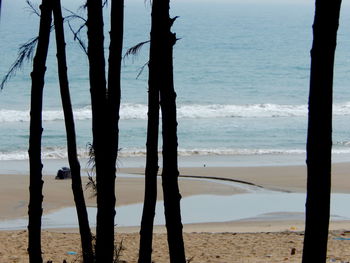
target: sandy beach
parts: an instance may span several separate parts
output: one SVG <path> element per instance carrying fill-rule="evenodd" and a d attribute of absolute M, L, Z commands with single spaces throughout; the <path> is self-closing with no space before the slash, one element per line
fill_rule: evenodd
<path fill-rule="evenodd" d="M 233 221 L 184 224 L 184 235 L 187 258 L 193 258 L 192 262 L 214 262 L 218 263 L 229 262 L 300 262 L 302 250 L 304 223 L 302 214 L 281 211 L 279 213 Z M 196 196 L 206 194 L 218 196 L 229 196 L 245 193 L 244 188 L 236 187 L 221 182 L 239 181 L 251 186 L 280 192 L 297 193 L 305 193 L 306 179 L 306 166 L 278 166 L 270 167 L 263 167 L 188 167 L 180 169 L 180 188 L 183 197 Z M 0 202 L 0 219 L 5 220 L 26 217 L 28 201 L 28 175 L 0 175 L 0 191 L 2 195 Z M 73 263 L 79 256 L 80 250 L 79 236 L 76 228 L 70 229 L 59 228 L 57 229 L 44 229 L 42 234 L 44 259 L 56 262 L 62 262 L 64 258 Z M 116 190 L 118 206 L 139 203 L 143 201 L 143 168 L 121 168 L 120 173 L 133 175 L 128 177 L 118 177 Z M 44 214 L 66 207 L 74 206 L 70 185 L 70 180 L 55 180 L 53 176 L 44 176 Z M 27 234 L 25 229 L 9 231 L 0 231 L 0 262 L 8 263 L 17 262 L 27 262 Z M 350 221 L 331 221 L 328 255 L 329 262 L 345 262 L 350 260 L 349 237 Z M 139 236 L 138 235 L 139 227 L 117 227 L 116 232 L 117 243 L 123 240 L 124 249 L 121 258 L 127 262 L 137 262 Z M 350 179 L 347 175 L 350 165 L 346 163 L 333 164 L 333 173 L 332 192 L 337 193 L 350 193 Z M 154 237 L 154 263 L 168 262 L 165 230 L 164 226 L 156 226 Z M 95 207 L 95 201 L 90 190 L 85 191 L 88 206 Z M 160 180 L 159 181 L 159 200 L 162 199 Z M 212 180 L 199 180 L 199 178 L 216 178 Z"/>

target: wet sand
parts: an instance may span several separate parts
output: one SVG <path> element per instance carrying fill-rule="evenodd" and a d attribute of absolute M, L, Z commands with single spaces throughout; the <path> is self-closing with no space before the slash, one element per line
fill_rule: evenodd
<path fill-rule="evenodd" d="M 300 262 L 302 247 L 304 224 L 303 215 L 288 213 L 281 213 L 231 222 L 192 224 L 184 225 L 187 258 L 193 257 L 193 262 L 249 262 Z M 205 167 L 181 168 L 179 173 L 183 176 L 198 177 L 216 177 L 228 180 L 245 182 L 269 189 L 290 192 L 305 192 L 306 170 L 305 166 L 288 166 L 268 167 Z M 0 200 L 0 220 L 26 216 L 28 201 L 28 175 L 0 175 L 0 190 L 2 198 Z M 78 255 L 68 255 L 69 250 L 79 254 L 80 244 L 77 229 L 52 229 L 43 231 L 43 245 L 44 259 L 59 262 L 66 258 L 71 263 Z M 28 262 L 27 249 L 27 234 L 25 229 L 21 231 L 0 231 L 0 262 Z M 44 176 L 44 213 L 74 205 L 70 186 L 71 180 L 56 181 L 53 176 Z M 119 171 L 123 173 L 135 174 L 135 176 L 118 178 L 116 191 L 118 205 L 123 205 L 143 202 L 143 176 L 138 175 L 144 173 L 142 168 L 124 168 Z M 333 262 L 350 261 L 349 237 L 350 222 L 346 221 L 331 222 L 330 228 L 334 230 L 330 233 L 328 257 Z M 183 196 L 204 194 L 223 195 L 230 195 L 242 193 L 244 189 L 239 188 L 213 181 L 201 181 L 188 178 L 180 180 L 180 188 Z M 122 258 L 128 262 L 137 262 L 138 236 L 139 227 L 124 227 L 116 229 L 117 241 L 122 239 L 125 247 Z M 350 193 L 350 178 L 347 173 L 350 169 L 350 165 L 346 163 L 333 165 L 333 174 L 332 191 L 336 193 Z M 155 226 L 154 262 L 168 262 L 165 230 L 164 226 Z M 95 201 L 90 190 L 85 192 L 88 206 L 95 206 Z M 159 179 L 159 199 L 163 198 Z M 295 247 L 295 254 L 290 254 Z"/>

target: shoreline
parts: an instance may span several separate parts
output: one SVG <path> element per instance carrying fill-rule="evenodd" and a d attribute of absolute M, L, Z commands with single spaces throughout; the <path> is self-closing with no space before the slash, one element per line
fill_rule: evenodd
<path fill-rule="evenodd" d="M 183 234 L 187 258 L 193 258 L 193 262 L 229 263 L 234 262 L 256 263 L 263 262 L 300 262 L 302 256 L 304 223 L 304 213 L 287 213 L 282 211 L 278 213 L 268 213 L 233 221 L 183 224 Z M 181 192 L 184 197 L 197 196 L 204 194 L 227 197 L 257 191 L 262 188 L 253 185 L 261 186 L 264 191 L 275 190 L 282 191 L 282 194 L 305 194 L 306 166 L 262 166 L 260 167 L 183 167 L 179 168 L 181 176 L 179 181 Z M 42 230 L 42 248 L 44 261 L 63 262 L 64 258 L 68 262 L 73 262 L 79 258 L 81 247 L 79 229 L 75 228 L 51 228 Z M 28 176 L 23 174 L 0 175 L 0 191 L 2 195 L 0 202 L 0 219 L 9 218 L 16 218 L 26 216 L 28 201 Z M 120 168 L 119 173 L 132 175 L 126 177 L 118 176 L 116 186 L 117 199 L 118 205 L 127 205 L 142 202 L 144 185 L 143 167 L 135 168 Z M 53 175 L 44 175 L 44 201 L 43 205 L 45 213 L 74 205 L 71 189 L 71 180 L 55 180 Z M 27 243 L 27 229 L 21 230 L 0 230 L 0 238 L 5 245 L 0 246 L 0 262 L 28 262 Z M 339 263 L 348 260 L 348 241 L 343 240 L 350 240 L 350 220 L 331 220 L 329 236 L 327 261 Z M 118 244 L 122 241 L 125 249 L 122 253 L 121 259 L 131 263 L 136 263 L 138 257 L 139 235 L 140 227 L 122 227 L 117 225 L 115 238 Z M 152 261 L 159 263 L 169 262 L 166 231 L 164 224 L 154 226 Z M 333 193 L 350 193 L 349 163 L 333 164 Z M 85 191 L 86 202 L 90 207 L 95 205 L 94 199 L 89 198 L 91 192 Z M 159 193 L 158 200 L 162 199 L 161 192 L 161 177 L 158 181 Z M 88 177 L 83 177 L 84 185 Z M 235 212 L 236 207 L 229 208 Z M 192 176 L 197 178 L 189 178 L 185 176 Z M 231 181 L 241 181 L 236 183 Z M 295 250 L 295 254 L 290 253 Z"/>
<path fill-rule="evenodd" d="M 247 192 L 244 186 L 287 193 L 305 193 L 306 181 L 306 166 L 262 166 L 260 167 L 180 167 L 180 189 L 183 197 L 203 195 L 228 196 L 240 194 Z M 3 197 L 0 201 L 0 220 L 7 220 L 26 217 L 28 202 L 28 176 L 22 175 L 0 175 L 0 189 Z M 195 229 L 199 231 L 201 227 L 205 229 L 223 229 L 239 231 L 239 225 L 249 232 L 249 227 L 258 230 L 260 225 L 261 230 L 272 231 L 269 227 L 265 229 L 264 225 L 278 225 L 277 230 L 288 230 L 283 222 L 288 222 L 303 225 L 303 219 L 297 219 L 294 215 L 284 216 L 283 220 L 279 217 L 265 217 L 263 213 L 262 216 L 229 222 L 219 223 L 207 223 L 189 224 L 191 227 L 185 225 L 185 229 Z M 133 175 L 128 177 L 117 177 L 116 189 L 117 201 L 117 206 L 143 203 L 144 179 L 143 174 L 144 168 L 118 168 L 119 173 Z M 45 214 L 67 207 L 73 207 L 74 203 L 69 180 L 55 180 L 53 176 L 45 175 L 43 188 L 44 198 L 43 206 Z M 332 193 L 350 193 L 350 179 L 347 174 L 350 169 L 350 163 L 338 163 L 333 165 Z M 96 207 L 95 200 L 91 198 L 91 191 L 85 191 L 87 206 Z M 350 224 L 345 220 L 342 224 L 335 222 L 335 229 L 339 229 L 338 225 Z M 232 187 L 233 182 L 243 183 L 242 187 Z M 161 189 L 161 178 L 158 178 L 158 188 Z M 158 200 L 162 200 L 162 194 L 159 190 Z M 87 177 L 83 177 L 84 186 L 87 181 Z M 129 231 L 130 227 L 124 227 L 125 231 Z M 251 224 L 246 222 L 256 222 Z"/>

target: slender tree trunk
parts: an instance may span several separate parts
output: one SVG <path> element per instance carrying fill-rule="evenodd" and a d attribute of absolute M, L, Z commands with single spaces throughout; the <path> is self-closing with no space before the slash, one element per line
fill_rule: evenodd
<path fill-rule="evenodd" d="M 158 166 L 158 144 L 159 122 L 159 95 L 160 83 L 158 82 L 158 78 L 162 73 L 159 66 L 157 66 L 157 50 L 154 44 L 154 38 L 151 37 L 149 67 L 149 79 L 148 86 L 149 84 L 148 99 L 148 120 L 147 135 L 146 152 L 145 186 L 144 203 L 141 223 L 139 256 L 138 263 L 152 263 L 152 249 L 153 229 L 157 196 L 157 176 L 159 167 Z"/>
<path fill-rule="evenodd" d="M 88 218 L 81 180 L 80 165 L 77 155 L 77 150 L 74 120 L 68 82 L 66 57 L 63 21 L 60 0 L 53 0 L 53 10 L 55 25 L 56 40 L 57 52 L 58 70 L 61 96 L 66 128 L 67 138 L 68 158 L 72 176 L 72 189 L 77 211 L 83 256 L 84 263 L 93 263 L 92 237 L 90 228 Z"/>
<path fill-rule="evenodd" d="M 113 257 L 114 247 L 114 229 L 115 207 L 116 200 L 115 193 L 116 162 L 118 153 L 119 133 L 119 115 L 121 95 L 121 61 L 122 55 L 123 33 L 124 7 L 124 0 L 111 0 L 111 22 L 109 56 L 108 64 L 109 64 L 108 70 L 107 103 L 107 109 L 106 116 L 108 117 L 106 135 L 106 144 L 107 156 L 106 154 L 107 161 L 106 166 L 107 172 L 105 175 L 103 182 L 102 191 L 105 209 L 104 228 L 105 233 L 103 242 L 99 241 L 101 245 L 108 247 L 108 251 L 104 252 Z M 97 255 L 97 258 L 104 262 L 104 256 L 101 252 L 101 255 Z"/>
<path fill-rule="evenodd" d="M 43 184 L 42 175 L 41 149 L 42 125 L 42 108 L 44 81 L 44 77 L 46 69 L 46 61 L 49 44 L 50 29 L 52 18 L 52 8 L 50 0 L 43 0 L 40 7 L 41 11 L 39 34 L 39 38 L 36 52 L 33 64 L 33 70 L 31 74 L 32 82 L 31 99 L 30 122 L 29 152 L 30 172 L 29 200 L 28 213 L 29 218 L 28 231 L 28 245 L 29 261 L 32 263 L 42 263 L 41 246 L 41 227 L 42 205 L 43 198 L 42 191 Z"/>
<path fill-rule="evenodd" d="M 178 180 L 177 145 L 176 95 L 174 90 L 173 73 L 173 46 L 176 41 L 176 35 L 171 32 L 171 27 L 175 19 L 170 19 L 169 14 L 169 0 L 154 0 L 152 7 L 152 18 L 151 41 L 153 40 L 154 47 L 157 52 L 153 65 L 160 73 L 158 77 L 160 92 L 160 96 L 162 115 L 163 154 L 163 166 L 162 179 L 164 202 L 166 225 L 168 235 L 168 239 L 170 258 L 171 263 L 186 263 L 182 230 L 180 204 L 181 196 L 179 192 Z"/>
<path fill-rule="evenodd" d="M 316 8 L 313 29 L 314 38 L 311 53 L 311 72 L 309 102 L 309 118 L 307 144 L 307 189 L 306 212 L 306 222 L 302 263 L 322 262 L 326 262 L 328 233 L 330 210 L 331 170 L 332 126 L 332 100 L 334 57 L 336 45 L 336 38 L 339 20 L 341 0 L 328 1 L 322 0 L 316 0 Z"/>
<path fill-rule="evenodd" d="M 114 220 L 115 210 L 114 206 L 115 202 L 114 189 L 115 169 L 115 161 L 112 165 L 115 156 L 112 156 L 112 152 L 117 152 L 117 147 L 111 141 L 111 116 L 108 112 L 109 104 L 107 97 L 105 70 L 104 47 L 102 4 L 102 0 L 87 0 L 88 20 L 87 19 L 88 35 L 88 55 L 90 66 L 89 70 L 92 113 L 93 146 L 95 157 L 96 178 L 97 188 L 97 214 L 96 237 L 96 245 L 95 254 L 97 263 L 109 263 L 113 262 L 114 248 Z"/>

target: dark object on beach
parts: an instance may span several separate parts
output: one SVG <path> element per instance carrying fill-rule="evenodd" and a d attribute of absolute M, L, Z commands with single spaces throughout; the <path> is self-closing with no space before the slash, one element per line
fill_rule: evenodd
<path fill-rule="evenodd" d="M 55 178 L 56 179 L 70 179 L 71 177 L 71 172 L 70 168 L 66 167 L 61 167 L 63 168 L 59 169 Z"/>

